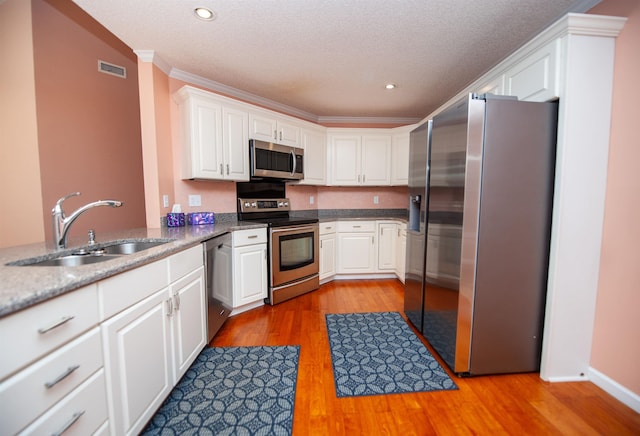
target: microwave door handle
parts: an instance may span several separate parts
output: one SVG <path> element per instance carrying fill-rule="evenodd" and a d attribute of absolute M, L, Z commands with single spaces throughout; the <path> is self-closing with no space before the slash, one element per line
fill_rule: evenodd
<path fill-rule="evenodd" d="M 294 150 L 291 150 L 290 152 L 292 159 L 293 163 L 292 167 L 293 167 L 292 171 L 290 175 L 292 176 L 295 174 L 296 170 L 296 156 Z"/>

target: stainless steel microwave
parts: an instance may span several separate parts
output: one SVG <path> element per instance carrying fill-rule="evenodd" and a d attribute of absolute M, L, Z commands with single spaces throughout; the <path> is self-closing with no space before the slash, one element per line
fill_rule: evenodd
<path fill-rule="evenodd" d="M 251 178 L 256 179 L 266 178 L 286 180 L 300 180 L 304 178 L 304 150 L 300 148 L 288 146 L 252 139 L 250 142 L 250 154 Z"/>

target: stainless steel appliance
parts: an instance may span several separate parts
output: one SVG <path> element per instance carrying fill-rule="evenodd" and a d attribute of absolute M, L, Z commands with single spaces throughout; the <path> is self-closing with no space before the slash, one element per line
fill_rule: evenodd
<path fill-rule="evenodd" d="M 222 235 L 208 240 L 204 242 L 205 263 L 206 273 L 205 277 L 208 305 L 207 321 L 208 329 L 208 341 L 210 342 L 226 320 L 231 312 L 231 308 L 225 306 L 222 301 L 232 301 L 231 295 L 233 283 L 232 278 L 232 242 L 231 233 L 227 233 Z"/>
<path fill-rule="evenodd" d="M 268 228 L 269 288 L 266 302 L 273 305 L 319 288 L 319 228 L 318 219 L 313 217 L 290 217 L 290 201 L 285 196 L 285 183 L 271 181 L 269 182 L 259 182 L 237 183 L 238 201 L 238 218 L 242 221 L 255 221 L 267 223 Z"/>
<path fill-rule="evenodd" d="M 409 320 L 417 327 L 452 370 L 460 375 L 474 375 L 539 371 L 549 251 L 557 121 L 557 102 L 536 103 L 518 101 L 514 98 L 470 95 L 445 110 L 412 132 L 410 145 L 409 224 L 407 234 L 407 268 L 405 284 L 405 311 Z"/>
<path fill-rule="evenodd" d="M 261 179 L 300 180 L 304 178 L 304 150 L 300 148 L 294 147 L 252 139 L 250 142 L 250 172 L 252 179 Z"/>

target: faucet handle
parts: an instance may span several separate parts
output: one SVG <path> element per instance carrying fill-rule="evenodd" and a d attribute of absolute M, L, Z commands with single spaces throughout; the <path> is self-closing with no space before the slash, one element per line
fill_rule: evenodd
<path fill-rule="evenodd" d="M 81 195 L 81 193 L 79 192 L 73 192 L 62 197 L 56 202 L 56 206 L 61 206 L 64 201 L 72 197 Z"/>
<path fill-rule="evenodd" d="M 91 229 L 89 230 L 88 231 L 88 245 L 94 245 L 96 244 L 95 237 L 95 230 Z"/>

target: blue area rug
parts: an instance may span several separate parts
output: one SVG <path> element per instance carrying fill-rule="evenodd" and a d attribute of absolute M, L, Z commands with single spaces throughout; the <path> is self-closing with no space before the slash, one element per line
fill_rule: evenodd
<path fill-rule="evenodd" d="M 377 313 L 327 314 L 326 317 L 337 396 L 342 397 L 457 389 L 456 385 L 407 324 L 400 314 L 395 312 Z"/>
<path fill-rule="evenodd" d="M 299 354 L 299 346 L 288 346 L 262 347 L 219 347 L 205 348 L 143 431 L 147 435 L 291 435 Z"/>

